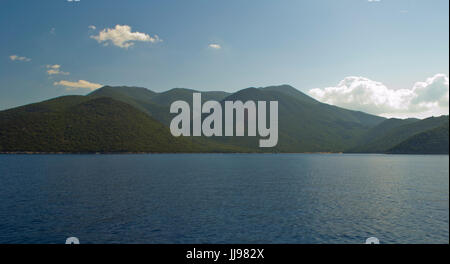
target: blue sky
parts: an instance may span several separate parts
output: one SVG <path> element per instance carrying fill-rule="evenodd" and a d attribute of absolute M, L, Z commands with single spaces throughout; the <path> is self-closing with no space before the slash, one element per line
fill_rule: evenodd
<path fill-rule="evenodd" d="M 289 84 L 325 102 L 387 116 L 424 116 L 437 113 L 448 113 L 448 95 L 435 95 L 435 101 L 427 101 L 419 96 L 420 89 L 429 94 L 448 90 L 449 60 L 449 0 L 382 0 L 378 1 L 360 0 L 282 0 L 278 1 L 256 0 L 178 0 L 153 1 L 143 0 L 82 0 L 78 2 L 63 0 L 3 0 L 0 9 L 0 33 L 2 37 L 0 52 L 0 110 L 67 94 L 85 94 L 98 85 L 124 85 L 145 87 L 155 91 L 163 91 L 176 87 L 183 87 L 201 90 L 222 90 L 231 92 L 248 87 L 256 87 L 280 84 Z M 385 98 L 378 104 L 356 100 L 349 102 L 347 98 L 340 98 L 349 91 L 356 93 L 363 92 L 375 101 L 388 95 L 395 99 L 391 102 Z M 417 88 L 418 84 L 428 84 L 430 88 Z M 444 108 L 431 110 L 431 103 Z M 129 26 L 129 33 L 125 27 L 117 30 L 116 25 Z M 82 86 L 81 79 L 88 88 L 77 88 L 72 86 Z M 409 96 L 396 91 L 413 92 Z M 384 96 L 378 93 L 384 89 Z"/>

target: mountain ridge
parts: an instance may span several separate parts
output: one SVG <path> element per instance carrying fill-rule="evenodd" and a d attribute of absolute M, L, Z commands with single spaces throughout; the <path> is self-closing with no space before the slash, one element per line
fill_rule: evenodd
<path fill-rule="evenodd" d="M 387 153 L 396 146 L 416 135 L 440 126 L 445 122 L 445 117 L 427 120 L 409 119 L 388 119 L 358 111 L 350 110 L 319 102 L 290 85 L 278 85 L 258 88 L 252 87 L 246 88 L 233 93 L 217 91 L 200 91 L 184 88 L 176 88 L 163 92 L 155 92 L 146 88 L 127 86 L 104 86 L 84 96 L 68 96 L 55 98 L 38 103 L 0 111 L 0 135 L 3 139 L 0 143 L 0 152 L 8 145 L 10 150 L 15 150 L 6 143 L 5 133 L 8 129 L 6 121 L 10 121 L 8 125 L 14 124 L 7 111 L 18 111 L 17 117 L 26 118 L 30 116 L 39 117 L 45 113 L 95 100 L 109 98 L 114 101 L 113 105 L 124 104 L 131 109 L 127 113 L 134 112 L 129 117 L 129 121 L 121 118 L 122 122 L 134 122 L 134 116 L 139 112 L 144 114 L 167 130 L 171 120 L 176 115 L 169 112 L 170 104 L 177 100 L 183 100 L 192 105 L 192 94 L 199 91 L 202 95 L 202 103 L 209 100 L 215 100 L 222 103 L 227 100 L 238 100 L 245 101 L 250 100 L 279 101 L 279 139 L 278 144 L 275 148 L 265 149 L 258 149 L 258 137 L 191 137 L 180 140 L 192 148 L 186 152 L 282 152 L 286 153 L 325 152 L 376 153 Z M 168 147 L 165 152 L 175 152 L 172 148 Z M 108 107 L 103 104 L 102 109 Z M 15 132 L 21 135 L 20 130 Z M 139 151 L 138 146 L 133 147 Z"/>

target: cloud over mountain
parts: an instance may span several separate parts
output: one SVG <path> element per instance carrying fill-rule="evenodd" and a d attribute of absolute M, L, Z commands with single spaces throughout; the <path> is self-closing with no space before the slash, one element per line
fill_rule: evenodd
<path fill-rule="evenodd" d="M 357 77 L 353 76 L 345 78 L 337 86 L 331 87 L 313 89 L 309 91 L 310 95 L 323 102 L 355 110 L 358 110 L 387 117 L 417 117 L 421 118 L 431 116 L 448 115 L 449 111 L 449 79 L 447 75 L 443 74 L 437 74 L 424 81 L 418 82 L 410 89 L 398 89 L 396 90 L 386 87 L 383 83 L 374 81 L 364 77 Z"/>
<path fill-rule="evenodd" d="M 56 85 L 65 86 L 66 88 L 66 90 L 85 89 L 91 90 L 91 91 L 99 88 L 103 86 L 101 84 L 93 83 L 84 80 L 80 80 L 76 82 L 66 81 L 67 80 L 62 80 L 60 81 L 52 83 L 56 86 Z"/>
<path fill-rule="evenodd" d="M 90 36 L 94 39 L 99 43 L 104 43 L 104 45 L 108 45 L 110 43 L 118 47 L 126 49 L 134 45 L 137 41 L 141 42 L 145 42 L 156 43 L 162 41 L 158 35 L 150 36 L 149 34 L 138 32 L 131 32 L 132 28 L 127 25 L 117 25 L 113 28 L 107 28 L 100 31 L 98 35 Z"/>

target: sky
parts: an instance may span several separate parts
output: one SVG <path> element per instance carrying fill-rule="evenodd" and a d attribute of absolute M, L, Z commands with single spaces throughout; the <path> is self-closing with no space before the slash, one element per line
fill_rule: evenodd
<path fill-rule="evenodd" d="M 244 88 L 288 84 L 323 102 L 387 117 L 416 117 L 423 118 L 434 115 L 448 114 L 449 66 L 449 0 L 195 0 L 169 0 L 161 1 L 139 0 L 2 0 L 0 4 L 0 110 L 70 94 L 86 94 L 104 85 L 121 85 L 145 87 L 158 92 L 178 87 L 205 91 L 218 90 L 234 92 Z"/>

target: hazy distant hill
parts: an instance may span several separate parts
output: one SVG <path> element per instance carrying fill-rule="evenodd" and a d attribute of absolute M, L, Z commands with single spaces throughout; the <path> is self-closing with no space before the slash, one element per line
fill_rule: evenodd
<path fill-rule="evenodd" d="M 119 87 L 106 86 L 97 90 L 86 96 L 67 96 L 0 112 L 0 151 L 75 152 L 261 152 L 368 152 L 372 153 L 393 152 L 397 153 L 408 150 L 419 153 L 430 152 L 428 142 L 441 142 L 443 131 L 434 129 L 443 125 L 446 120 L 448 133 L 448 117 L 432 118 L 423 120 L 413 119 L 388 119 L 356 111 L 349 110 L 319 102 L 289 85 L 282 85 L 259 88 L 247 88 L 234 93 L 219 92 L 202 92 L 202 102 L 213 100 L 219 101 L 223 104 L 227 100 L 279 101 L 279 140 L 276 148 L 260 149 L 258 143 L 259 137 L 200 137 L 176 138 L 171 135 L 168 126 L 175 115 L 169 112 L 170 104 L 175 101 L 182 100 L 192 103 L 192 95 L 196 90 L 177 88 L 161 93 L 154 92 L 145 88 L 123 86 Z M 414 137 L 425 132 L 423 136 Z"/>
<path fill-rule="evenodd" d="M 447 118 L 447 122 L 440 126 L 415 135 L 411 137 L 399 144 L 389 150 L 388 149 L 388 153 L 405 154 L 449 154 L 449 123 Z"/>
<path fill-rule="evenodd" d="M 350 149 L 349 152 L 376 153 L 384 153 L 388 151 L 409 138 L 416 135 L 441 126 L 448 122 L 448 116 L 443 116 L 439 117 L 433 117 L 422 120 L 412 119 L 401 120 L 399 119 L 390 119 L 383 122 L 377 126 L 373 127 L 366 135 L 365 141 L 361 143 L 358 147 Z"/>

